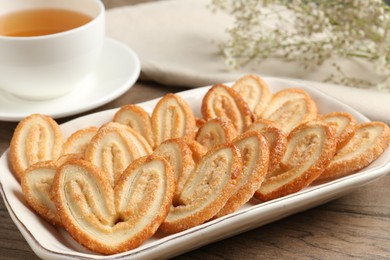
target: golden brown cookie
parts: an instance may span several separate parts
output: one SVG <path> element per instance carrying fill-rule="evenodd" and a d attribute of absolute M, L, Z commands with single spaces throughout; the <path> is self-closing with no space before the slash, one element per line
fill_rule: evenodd
<path fill-rule="evenodd" d="M 194 162 L 197 163 L 198 163 L 201 159 L 207 152 L 208 151 L 207 148 L 206 148 L 200 144 L 195 140 L 191 139 L 184 139 L 188 146 L 192 152 L 192 157 Z"/>
<path fill-rule="evenodd" d="M 235 211 L 238 209 L 252 198 L 256 190 L 259 189 L 268 171 L 269 151 L 268 144 L 264 136 L 258 132 L 252 131 L 243 134 L 233 141 L 233 144 L 239 148 L 243 162 L 243 172 L 242 177 L 237 185 L 237 189 L 229 199 L 221 210 L 217 213 L 216 218 L 226 215 Z"/>
<path fill-rule="evenodd" d="M 287 145 L 287 136 L 285 132 L 277 127 L 277 124 L 272 121 L 262 119 L 255 121 L 249 128 L 248 131 L 258 131 L 265 136 L 269 145 L 270 152 L 269 157 L 268 173 L 273 172 L 279 164 L 285 152 Z"/>
<path fill-rule="evenodd" d="M 313 119 L 317 117 L 317 109 L 316 105 L 309 95 L 303 90 L 294 88 L 288 88 L 280 91 L 273 95 L 271 100 L 262 114 L 262 118 L 274 121 L 287 133 L 300 124 Z"/>
<path fill-rule="evenodd" d="M 320 176 L 318 180 L 341 177 L 355 172 L 367 166 L 376 159 L 386 150 L 390 143 L 390 131 L 389 126 L 381 122 L 370 122 L 357 125 L 355 132 L 349 142 L 338 151 L 327 168 Z"/>
<path fill-rule="evenodd" d="M 336 150 L 338 150 L 342 148 L 352 137 L 356 128 L 356 119 L 349 114 L 345 112 L 334 112 L 322 115 L 321 116 L 320 114 L 319 119 L 331 126 L 334 129 L 335 133 L 335 137 L 337 142 L 337 146 Z"/>
<path fill-rule="evenodd" d="M 228 118 L 223 118 L 219 117 L 212 119 L 208 120 L 202 127 L 200 127 L 196 135 L 195 140 L 209 150 L 218 145 L 225 143 L 230 142 L 237 137 L 237 131 L 232 123 Z"/>
<path fill-rule="evenodd" d="M 281 128 L 279 124 L 277 122 L 270 120 L 259 118 L 261 119 L 258 119 L 254 122 L 248 127 L 247 131 L 255 130 L 257 131 L 261 131 L 261 130 L 270 126 L 277 128 Z"/>
<path fill-rule="evenodd" d="M 32 114 L 24 119 L 17 125 L 10 143 L 9 160 L 13 172 L 19 181 L 20 180 L 25 170 L 30 166 L 41 161 L 56 160 L 59 156 L 61 152 L 63 141 L 61 130 L 57 123 L 49 116 L 38 114 Z"/>
<path fill-rule="evenodd" d="M 154 143 L 156 147 L 161 143 L 166 140 L 174 138 L 178 138 L 183 137 L 189 135 L 194 135 L 196 124 L 195 117 L 191 109 L 184 99 L 177 95 L 173 94 L 166 94 L 163 98 L 159 100 L 153 111 L 151 119 L 153 136 L 154 136 Z"/>
<path fill-rule="evenodd" d="M 121 107 L 115 114 L 113 120 L 114 121 L 128 126 L 135 130 L 138 134 L 142 135 L 145 139 L 150 145 L 152 148 L 154 145 L 151 124 L 151 120 L 149 114 L 141 107 L 133 104 L 129 104 Z"/>
<path fill-rule="evenodd" d="M 174 233 L 182 231 L 201 224 L 210 219 L 218 213 L 236 189 L 237 185 L 240 181 L 242 170 L 242 160 L 238 148 L 230 144 L 226 144 L 217 147 L 207 153 L 196 166 L 195 170 L 191 174 L 180 195 L 178 204 L 172 206 L 167 217 L 160 228 L 167 233 Z"/>
<path fill-rule="evenodd" d="M 206 120 L 203 120 L 205 119 L 199 117 L 195 117 L 196 123 L 196 130 L 197 132 L 199 128 L 203 126 L 206 122 Z"/>
<path fill-rule="evenodd" d="M 192 152 L 185 141 L 181 138 L 177 138 L 175 139 L 170 139 L 165 141 L 158 146 L 153 153 L 155 155 L 160 156 L 167 160 L 173 168 L 173 170 L 176 182 L 176 188 L 174 197 L 173 202 L 175 204 L 181 192 L 183 187 L 187 180 L 195 165 L 192 155 Z"/>
<path fill-rule="evenodd" d="M 263 111 L 272 97 L 272 95 L 266 82 L 258 76 L 254 75 L 246 75 L 241 78 L 237 81 L 236 81 L 232 87 L 235 91 L 239 93 L 246 102 L 251 110 L 257 118 L 260 118 Z"/>
<path fill-rule="evenodd" d="M 223 117 L 228 118 L 232 122 L 236 129 L 238 134 L 242 134 L 253 121 L 254 117 L 247 104 L 241 96 L 241 95 L 231 88 L 225 85 L 221 84 L 217 84 L 210 88 L 202 100 L 201 111 L 204 119 L 208 120 L 219 117 Z"/>
<path fill-rule="evenodd" d="M 70 159 L 80 159 L 80 154 L 68 154 L 63 156 L 62 156 L 56 161 L 41 161 L 27 168 L 21 178 L 21 186 L 25 200 L 31 208 L 51 224 L 61 226 L 61 221 L 54 203 L 51 192 L 53 180 L 56 173 L 57 168 Z"/>
<path fill-rule="evenodd" d="M 98 128 L 93 126 L 87 128 L 81 129 L 75 132 L 64 142 L 62 150 L 62 155 L 71 154 L 79 154 L 83 156 L 84 156 L 85 152 L 86 149 L 94 135 L 98 132 Z"/>
<path fill-rule="evenodd" d="M 165 217 L 171 204 L 174 190 L 174 178 L 172 170 L 168 163 L 161 157 L 150 156 L 141 158 L 135 161 L 127 168 L 115 187 L 112 188 L 109 181 L 104 173 L 87 161 L 81 160 L 71 160 L 62 165 L 58 170 L 53 183 L 53 197 L 64 227 L 78 243 L 95 252 L 105 254 L 113 254 L 130 250 L 137 247 L 154 234 Z"/>
<path fill-rule="evenodd" d="M 29 206 L 34 209 L 37 213 L 50 223 L 54 225 L 61 225 L 61 221 L 54 203 L 51 198 L 51 192 L 52 184 L 56 171 L 57 167 L 54 161 L 43 161 L 35 164 L 26 169 L 25 173 L 21 177 L 21 185 L 24 197 Z"/>
<path fill-rule="evenodd" d="M 285 196 L 298 191 L 304 188 L 314 181 L 325 169 L 329 164 L 335 153 L 336 145 L 332 128 L 326 124 L 320 121 L 310 121 L 299 126 L 292 131 L 289 135 L 287 148 L 281 162 L 282 169 L 277 175 L 273 175 L 265 180 L 262 184 L 259 190 L 256 190 L 255 197 L 262 201 L 266 201 Z"/>
<path fill-rule="evenodd" d="M 119 179 L 122 173 L 128 166 L 131 162 L 140 157 L 146 155 L 150 152 L 147 148 L 149 145 L 146 141 L 131 128 L 117 123 L 110 123 L 101 127 L 95 136 L 91 140 L 85 152 L 85 159 L 101 169 L 107 174 L 113 188 Z"/>
<path fill-rule="evenodd" d="M 134 143 L 138 149 L 141 155 L 142 156 L 151 154 L 153 151 L 152 147 L 150 145 L 144 137 L 129 126 L 121 124 L 122 123 L 113 122 L 109 122 L 101 126 L 100 130 L 105 128 L 106 127 L 110 127 L 117 128 L 124 131 L 124 132 L 129 140 L 130 141 Z"/>

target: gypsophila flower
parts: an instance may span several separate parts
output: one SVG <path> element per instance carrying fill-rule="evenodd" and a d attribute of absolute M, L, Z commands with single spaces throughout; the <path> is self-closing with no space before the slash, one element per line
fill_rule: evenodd
<path fill-rule="evenodd" d="M 234 25 L 227 30 L 230 36 L 229 41 L 221 46 L 228 65 L 239 67 L 253 61 L 261 61 L 270 57 L 277 57 L 290 61 L 299 61 L 305 69 L 312 69 L 323 64 L 327 60 L 334 57 L 350 59 L 361 59 L 371 62 L 381 81 L 371 82 L 348 76 L 340 65 L 334 64 L 335 74 L 328 77 L 332 82 L 359 87 L 370 87 L 375 86 L 379 89 L 390 89 L 390 7 L 380 0 L 329 0 L 325 1 L 315 0 L 212 0 L 212 6 L 214 10 L 222 10 L 234 16 Z M 267 20 L 274 21 L 273 26 L 265 22 Z"/>

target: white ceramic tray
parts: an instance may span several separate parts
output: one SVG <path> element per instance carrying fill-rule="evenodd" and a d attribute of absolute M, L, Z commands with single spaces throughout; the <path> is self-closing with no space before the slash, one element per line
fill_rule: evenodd
<path fill-rule="evenodd" d="M 13 220 L 26 240 L 37 255 L 44 259 L 150 259 L 154 258 L 163 259 L 183 253 L 205 245 L 263 225 L 272 222 L 290 215 L 324 203 L 341 196 L 356 188 L 385 175 L 390 171 L 390 147 L 379 158 L 366 168 L 355 174 L 326 183 L 309 187 L 297 193 L 278 199 L 264 203 L 248 203 L 236 212 L 221 218 L 206 223 L 180 233 L 168 236 L 158 233 L 139 247 L 131 251 L 109 256 L 98 255 L 82 248 L 62 229 L 51 226 L 34 213 L 25 203 L 19 184 L 11 172 L 7 161 L 8 151 L 3 154 L 0 160 L 0 170 L 1 192 L 6 205 Z M 272 92 L 291 87 L 298 87 L 306 90 L 315 101 L 321 113 L 325 113 L 333 111 L 345 111 L 350 113 L 360 122 L 369 121 L 366 117 L 339 101 L 307 86 L 292 81 L 273 78 L 264 78 L 270 86 Z M 98 126 L 111 120 L 117 109 L 114 109 L 82 117 L 61 125 L 65 137 L 80 128 L 93 125 Z M 199 116 L 201 100 L 209 87 L 204 87 L 179 93 L 190 105 L 194 112 Z M 138 104 L 149 112 L 153 110 L 156 100 Z"/>

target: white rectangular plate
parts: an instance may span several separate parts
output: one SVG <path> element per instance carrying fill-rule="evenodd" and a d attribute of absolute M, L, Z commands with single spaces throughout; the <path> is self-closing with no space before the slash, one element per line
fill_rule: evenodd
<path fill-rule="evenodd" d="M 6 205 L 13 220 L 26 240 L 37 255 L 44 259 L 124 259 L 136 259 L 167 258 L 183 253 L 224 238 L 252 229 L 324 203 L 341 196 L 356 188 L 385 175 L 390 171 L 390 149 L 387 149 L 379 158 L 366 168 L 355 174 L 326 183 L 309 187 L 297 193 L 264 203 L 248 203 L 236 212 L 221 218 L 214 220 L 177 234 L 167 236 L 159 233 L 134 250 L 110 256 L 97 255 L 82 248 L 63 229 L 53 227 L 38 216 L 27 206 L 24 200 L 20 185 L 11 172 L 8 163 L 8 151 L 3 154 L 0 160 L 0 170 L 1 192 Z M 265 79 L 273 93 L 285 88 L 296 87 L 303 89 L 314 99 L 321 113 L 326 113 L 334 111 L 343 111 L 348 112 L 354 116 L 358 122 L 365 122 L 369 121 L 365 116 L 339 101 L 319 91 L 302 84 L 292 81 L 266 77 Z M 99 126 L 111 120 L 117 109 L 112 109 L 79 118 L 61 125 L 65 138 L 80 128 L 94 125 Z M 200 107 L 202 99 L 209 87 L 204 87 L 179 93 L 189 104 L 196 115 L 200 117 Z M 138 104 L 147 111 L 151 113 L 158 99 Z"/>

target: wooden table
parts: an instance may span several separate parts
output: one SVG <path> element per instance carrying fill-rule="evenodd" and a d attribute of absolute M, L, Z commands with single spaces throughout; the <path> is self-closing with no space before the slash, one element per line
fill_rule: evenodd
<path fill-rule="evenodd" d="M 177 257 L 177 259 L 305 259 L 311 258 L 318 259 L 348 259 L 352 258 L 371 259 L 390 259 L 390 174 L 382 178 L 358 189 L 343 197 L 323 205 L 225 240 L 211 244 Z M 5 207 L 3 200 L 0 200 L 0 259 L 38 259 L 13 223 Z M 161 96 L 166 93 L 184 90 L 183 88 L 163 86 L 152 82 L 138 82 L 127 93 L 113 101 L 88 113 L 100 111 L 121 106 L 130 103 L 137 103 Z M 0 155 L 7 149 L 16 123 L 0 121 Z M 128 3 L 132 0 L 105 0 L 107 8 L 123 5 Z M 59 124 L 70 120 L 81 115 L 58 119 Z M 133 3 L 146 1 L 131 1 Z"/>

